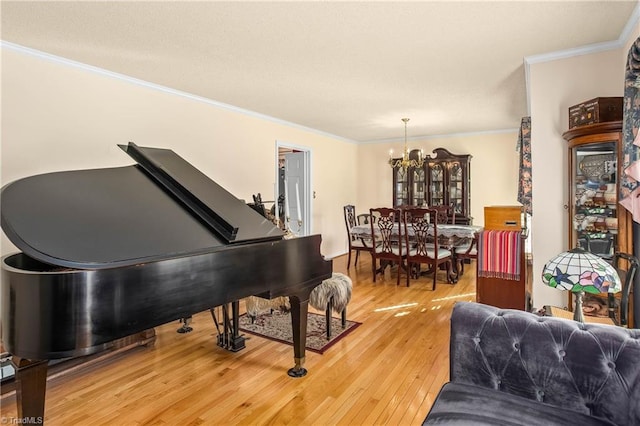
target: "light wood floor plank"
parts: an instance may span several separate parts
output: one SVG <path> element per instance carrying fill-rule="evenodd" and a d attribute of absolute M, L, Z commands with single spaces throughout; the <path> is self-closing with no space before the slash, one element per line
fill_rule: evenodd
<path fill-rule="evenodd" d="M 91 424 L 96 425 L 282 425 L 286 424 L 325 425 L 419 425 L 427 414 L 441 386 L 448 380 L 449 318 L 454 302 L 475 300 L 475 265 L 466 265 L 464 277 L 456 284 L 446 284 L 444 273 L 439 273 L 437 289 L 432 291 L 432 277 L 426 276 L 413 281 L 406 287 L 403 273 L 400 286 L 396 286 L 396 267 L 373 283 L 370 257 L 364 253 L 357 264 L 346 271 L 346 255 L 334 260 L 334 271 L 348 273 L 354 284 L 352 300 L 348 306 L 348 318 L 363 324 L 323 354 L 307 352 L 306 366 L 310 373 L 301 379 L 288 378 L 287 371 L 293 365 L 293 351 L 290 346 L 247 334 L 246 349 L 236 353 L 227 352 L 216 345 L 216 330 L 208 311 L 193 316 L 193 333 L 177 334 L 178 322 L 156 327 L 157 339 L 154 346 L 137 348 L 102 362 L 50 380 L 48 384 L 45 417 L 47 425 Z M 1 406 L 3 420 L 17 417 L 15 397 L 4 397 Z"/>

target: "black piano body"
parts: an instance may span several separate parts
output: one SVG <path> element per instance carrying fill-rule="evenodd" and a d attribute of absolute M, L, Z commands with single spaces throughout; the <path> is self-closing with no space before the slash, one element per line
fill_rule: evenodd
<path fill-rule="evenodd" d="M 308 301 L 312 289 L 331 276 L 332 264 L 320 255 L 321 236 L 317 235 L 288 239 L 273 224 L 197 170 L 171 150 L 139 147 L 132 143 L 121 147 L 139 163 L 124 167 L 51 173 L 21 179 L 2 188 L 1 213 L 3 231 L 22 252 L 2 258 L 2 337 L 4 348 L 13 355 L 16 372 L 18 417 L 44 418 L 47 360 L 90 354 L 106 347 L 111 341 L 253 295 L 269 298 L 286 295 L 290 297 L 294 346 L 294 367 L 288 371 L 292 377 L 306 374 L 304 366 Z"/>

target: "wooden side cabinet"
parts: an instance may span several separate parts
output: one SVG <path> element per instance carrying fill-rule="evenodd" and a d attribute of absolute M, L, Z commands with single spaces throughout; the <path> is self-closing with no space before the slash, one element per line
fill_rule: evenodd
<path fill-rule="evenodd" d="M 471 155 L 459 155 L 453 154 L 444 148 L 436 148 L 433 152 L 435 156 L 427 156 L 422 167 L 416 168 L 411 167 L 406 169 L 398 168 L 393 168 L 393 206 L 396 207 L 408 205 L 413 206 L 453 206 L 456 213 L 456 224 L 471 224 L 470 209 L 470 165 Z M 410 158 L 418 158 L 418 149 L 410 152 Z"/>
<path fill-rule="evenodd" d="M 516 309 L 531 312 L 533 308 L 532 297 L 532 287 L 533 273 L 532 269 L 533 261 L 532 256 L 524 251 L 526 236 L 523 235 L 521 245 L 520 261 L 521 265 L 520 269 L 521 273 L 519 280 L 506 280 L 499 278 L 494 278 L 478 277 L 476 283 L 476 302 L 494 306 L 505 309 Z M 478 266 L 476 261 L 476 272 Z"/>
<path fill-rule="evenodd" d="M 505 257 L 511 256 L 518 258 L 520 263 L 520 275 L 515 279 L 511 279 L 487 276 L 481 273 L 480 261 L 476 261 L 476 298 L 477 302 L 494 306 L 505 309 L 516 309 L 528 311 L 532 311 L 532 256 L 525 251 L 528 230 L 522 227 L 526 225 L 525 217 L 522 206 L 485 206 L 484 210 L 485 222 L 484 227 L 485 235 L 490 232 L 501 232 L 506 231 L 517 233 L 520 240 L 519 253 L 511 252 L 512 248 L 509 244 L 502 245 L 498 253 L 491 251 L 492 246 L 482 244 L 478 244 L 478 259 L 494 256 Z"/>

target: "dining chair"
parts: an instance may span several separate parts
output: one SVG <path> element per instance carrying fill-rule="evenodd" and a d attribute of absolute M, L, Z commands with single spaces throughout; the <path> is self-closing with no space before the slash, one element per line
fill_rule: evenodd
<path fill-rule="evenodd" d="M 584 317 L 584 323 L 597 323 L 627 327 L 629 326 L 630 309 L 630 295 L 632 291 L 640 291 L 640 289 L 634 288 L 635 279 L 640 263 L 636 257 L 626 253 L 616 252 L 613 257 L 611 263 L 618 273 L 623 284 L 619 302 L 614 293 L 607 293 L 607 301 L 608 317 L 592 316 L 585 312 Z M 569 319 L 573 319 L 573 312 L 568 310 L 553 306 L 546 306 L 544 308 L 546 315 L 559 317 Z M 633 318 L 633 324 L 634 328 L 640 328 L 640 318 Z M 627 266 L 626 271 L 620 261 L 623 260 L 627 262 Z"/>
<path fill-rule="evenodd" d="M 440 240 L 438 233 L 438 210 L 431 208 L 413 208 L 404 210 L 404 216 L 403 220 L 405 229 L 405 237 L 408 245 L 410 244 L 407 256 L 407 261 L 408 269 L 412 271 L 412 267 L 416 267 L 419 275 L 419 264 L 427 264 L 431 267 L 427 272 L 433 272 L 433 291 L 436 287 L 437 273 L 441 265 L 446 265 L 447 279 L 449 280 L 452 264 L 452 251 L 442 246 Z M 407 277 L 407 285 L 409 285 L 409 277 Z"/>
<path fill-rule="evenodd" d="M 472 239 L 465 238 L 461 243 L 457 243 L 453 245 L 453 254 L 455 271 L 455 275 L 458 277 L 464 273 L 464 264 L 473 259 L 477 260 L 478 252 L 478 233 L 475 233 Z"/>
<path fill-rule="evenodd" d="M 375 219 L 374 217 L 370 217 L 372 216 L 368 213 L 361 213 L 363 214 L 358 214 L 356 218 L 357 220 L 357 224 L 360 225 L 367 225 L 371 222 L 370 221 Z"/>
<path fill-rule="evenodd" d="M 357 265 L 359 254 L 362 251 L 371 253 L 373 245 L 372 241 L 352 234 L 352 228 L 356 226 L 356 222 L 355 205 L 346 205 L 343 207 L 344 213 L 345 225 L 346 225 L 348 241 L 348 254 L 347 269 L 349 269 L 351 260 L 352 251 L 356 251 L 354 265 Z"/>
<path fill-rule="evenodd" d="M 379 271 L 383 272 L 388 263 L 392 262 L 398 264 L 397 286 L 400 282 L 400 275 L 401 271 L 404 267 L 404 261 L 406 257 L 407 247 L 403 235 L 404 230 L 400 223 L 401 217 L 401 210 L 396 208 L 370 208 L 370 214 L 372 218 L 370 223 L 372 240 L 373 245 L 375 249 L 371 251 L 372 259 L 373 282 L 376 282 L 376 276 Z M 377 269 L 378 259 L 380 262 L 380 269 Z"/>
<path fill-rule="evenodd" d="M 438 206 L 431 206 L 432 209 L 436 210 L 437 214 L 438 222 L 440 224 L 455 224 L 455 210 L 452 206 L 444 205 L 440 205 Z"/>

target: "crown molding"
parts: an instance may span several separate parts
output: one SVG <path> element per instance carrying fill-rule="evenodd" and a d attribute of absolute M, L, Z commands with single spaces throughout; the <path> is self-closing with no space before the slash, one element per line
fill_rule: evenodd
<path fill-rule="evenodd" d="M 502 129 L 473 132 L 466 132 L 446 134 L 432 135 L 415 136 L 407 138 L 407 142 L 419 142 L 427 140 L 461 137 L 471 137 L 476 136 L 497 134 L 518 133 L 520 129 L 518 128 L 512 128 L 508 129 Z M 391 143 L 404 142 L 404 138 L 389 138 L 385 139 L 380 139 L 361 141 L 360 144 L 374 144 Z"/>
<path fill-rule="evenodd" d="M 112 78 L 139 86 L 177 96 L 206 104 L 221 109 L 234 112 L 262 120 L 315 134 L 320 136 L 327 137 L 349 143 L 357 144 L 357 141 L 332 134 L 260 113 L 238 107 L 228 104 L 216 101 L 203 97 L 132 77 L 75 61 L 30 48 L 2 40 L 0 40 L 0 48 L 9 50 L 35 57 L 56 63 L 87 71 L 96 74 Z"/>
<path fill-rule="evenodd" d="M 627 41 L 635 35 L 634 32 L 636 26 L 640 25 L 640 3 L 638 3 L 632 12 L 626 24 L 617 40 L 606 42 L 593 44 L 581 47 L 548 53 L 544 54 L 527 56 L 523 59 L 525 75 L 525 81 L 527 100 L 527 114 L 531 116 L 530 91 L 530 65 L 538 63 L 553 61 L 566 58 L 623 48 Z"/>

